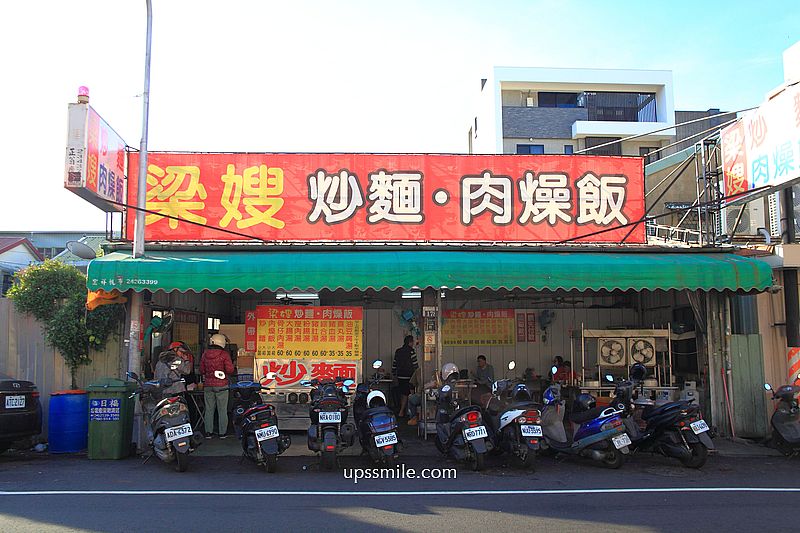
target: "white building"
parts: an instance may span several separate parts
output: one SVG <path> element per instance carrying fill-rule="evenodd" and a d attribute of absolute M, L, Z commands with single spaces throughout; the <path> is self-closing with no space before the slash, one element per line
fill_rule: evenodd
<path fill-rule="evenodd" d="M 666 145 L 676 135 L 671 71 L 509 67 L 494 67 L 488 78 L 482 80 L 476 111 L 469 126 L 468 153 L 485 154 L 567 154 L 633 135 L 648 134 L 637 139 L 594 150 L 591 154 L 639 156 Z"/>

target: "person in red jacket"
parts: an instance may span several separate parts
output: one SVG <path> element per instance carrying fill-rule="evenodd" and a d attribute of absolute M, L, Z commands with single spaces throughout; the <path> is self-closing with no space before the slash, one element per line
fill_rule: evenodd
<path fill-rule="evenodd" d="M 210 347 L 201 355 L 200 372 L 204 379 L 205 422 L 206 438 L 212 438 L 214 427 L 214 418 L 215 410 L 218 414 L 220 438 L 226 438 L 228 423 L 228 414 L 227 410 L 229 393 L 228 389 L 229 383 L 228 377 L 235 371 L 229 353 L 224 349 L 227 343 L 227 338 L 221 334 L 214 334 L 210 340 Z"/>

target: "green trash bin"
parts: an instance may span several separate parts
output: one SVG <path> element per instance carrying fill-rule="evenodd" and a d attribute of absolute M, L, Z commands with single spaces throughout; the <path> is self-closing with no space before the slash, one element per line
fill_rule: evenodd
<path fill-rule="evenodd" d="M 113 378 L 103 378 L 87 387 L 89 398 L 88 459 L 119 459 L 129 457 L 131 451 L 135 398 L 129 398 L 136 389 L 137 383 Z"/>

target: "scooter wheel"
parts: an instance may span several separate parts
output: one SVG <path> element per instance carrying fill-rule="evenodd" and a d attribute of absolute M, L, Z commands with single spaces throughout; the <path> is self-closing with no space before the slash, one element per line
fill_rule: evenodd
<path fill-rule="evenodd" d="M 607 451 L 605 457 L 602 461 L 603 466 L 612 469 L 618 469 L 623 465 L 625 458 L 624 454 L 619 450 L 612 447 L 611 451 Z"/>
<path fill-rule="evenodd" d="M 322 452 L 321 457 L 321 462 L 323 469 L 330 471 L 335 469 L 336 461 L 336 456 L 335 452 Z"/>
<path fill-rule="evenodd" d="M 535 470 L 536 457 L 536 453 L 532 451 L 528 451 L 524 459 L 519 458 L 518 456 L 514 456 L 515 460 L 515 464 L 522 469 L 527 469 L 531 471 Z"/>
<path fill-rule="evenodd" d="M 265 468 L 266 472 L 271 473 L 276 472 L 277 466 L 277 455 L 273 454 L 266 455 Z"/>
<path fill-rule="evenodd" d="M 437 435 L 434 438 L 434 442 L 437 449 L 441 454 L 446 454 L 446 450 Z"/>
<path fill-rule="evenodd" d="M 175 453 L 176 460 L 175 465 L 175 470 L 178 472 L 185 472 L 188 467 L 188 454 L 182 453 Z"/>
<path fill-rule="evenodd" d="M 485 453 L 475 453 L 471 459 L 470 463 L 472 471 L 482 471 L 485 466 Z"/>
<path fill-rule="evenodd" d="M 681 463 L 688 468 L 700 469 L 706 462 L 708 453 L 706 446 L 701 443 L 690 443 L 691 455 L 690 457 L 680 458 Z"/>
<path fill-rule="evenodd" d="M 776 432 L 774 432 L 773 437 L 773 444 L 778 451 L 787 457 L 792 456 L 795 452 L 794 448 L 779 434 Z"/>

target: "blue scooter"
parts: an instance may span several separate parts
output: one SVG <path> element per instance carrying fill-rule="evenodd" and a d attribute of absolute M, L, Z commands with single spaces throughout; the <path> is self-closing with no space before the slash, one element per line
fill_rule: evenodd
<path fill-rule="evenodd" d="M 544 445 L 555 452 L 586 457 L 599 462 L 604 466 L 615 469 L 621 467 L 629 450 L 628 446 L 633 443 L 626 433 L 621 411 L 611 407 L 604 408 L 595 406 L 596 398 L 587 394 L 581 394 L 576 398 L 575 407 L 569 417 L 571 430 L 567 432 L 563 421 L 565 409 L 561 396 L 560 385 L 554 383 L 543 393 L 544 405 L 542 412 L 542 428 L 544 435 Z"/>

